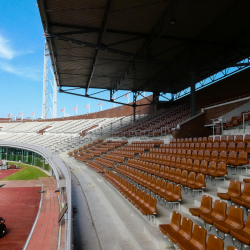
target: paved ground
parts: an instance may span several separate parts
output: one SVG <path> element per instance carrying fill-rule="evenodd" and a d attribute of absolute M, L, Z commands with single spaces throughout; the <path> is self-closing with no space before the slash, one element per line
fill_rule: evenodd
<path fill-rule="evenodd" d="M 6 219 L 7 231 L 7 235 L 0 239 L 0 250 L 19 250 L 23 249 L 23 247 L 29 234 L 35 219 L 37 215 L 41 195 L 37 192 L 42 189 L 39 187 L 13 187 L 7 188 L 0 188 L 0 215 Z M 11 171 L 17 171 L 15 170 L 2 170 L 6 172 Z"/>
<path fill-rule="evenodd" d="M 58 243 L 58 236 L 59 226 L 58 222 L 59 210 L 58 197 L 55 193 L 55 186 L 52 178 L 48 177 L 42 177 L 41 180 L 43 184 L 43 190 L 47 192 L 43 194 L 42 206 L 39 217 L 34 231 L 27 249 L 30 250 L 56 250 Z"/>
<path fill-rule="evenodd" d="M 19 171 L 21 169 L 17 169 L 13 170 L 15 169 L 11 169 L 9 170 L 0 170 L 0 180 L 15 173 Z"/>
<path fill-rule="evenodd" d="M 74 216 L 74 229 L 75 249 L 94 250 L 134 250 L 138 249 L 143 250 L 168 249 L 172 249 L 172 245 L 166 241 L 156 225 L 150 225 L 139 213 L 135 208 L 128 204 L 125 200 L 113 187 L 109 186 L 101 176 L 92 171 L 82 163 L 76 161 L 66 155 L 60 154 L 64 161 L 71 169 L 72 175 L 72 187 L 73 205 L 76 209 Z"/>

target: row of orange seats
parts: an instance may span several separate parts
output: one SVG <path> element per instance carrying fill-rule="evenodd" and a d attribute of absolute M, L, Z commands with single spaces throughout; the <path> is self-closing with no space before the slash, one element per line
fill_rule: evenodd
<path fill-rule="evenodd" d="M 241 182 L 233 180 L 229 182 L 231 183 L 230 184 L 227 193 L 217 193 L 218 197 L 220 197 L 220 199 L 226 200 L 230 200 L 233 202 L 231 203 L 239 204 L 237 205 L 248 207 L 246 208 L 250 209 L 250 183 L 245 183 L 244 188 L 242 194 L 241 191 Z"/>
<path fill-rule="evenodd" d="M 153 140 L 149 141 L 134 141 L 130 144 L 150 144 L 159 145 L 163 143 L 163 141 L 161 140 Z"/>
<path fill-rule="evenodd" d="M 224 151 L 220 152 L 220 155 L 217 150 L 212 152 L 208 151 L 199 151 L 197 155 L 197 151 L 193 151 L 192 156 L 190 153 L 192 152 L 186 152 L 188 153 L 184 156 L 182 155 L 177 157 L 173 156 L 153 155 L 155 154 L 149 155 L 151 154 L 140 154 L 138 159 L 154 163 L 178 168 L 185 169 L 190 165 L 193 165 L 193 160 L 197 160 L 202 161 L 204 160 L 208 162 L 212 161 L 217 162 L 224 162 L 229 165 L 236 167 L 237 166 L 241 166 L 249 164 L 248 153 L 243 151 L 238 154 L 234 151 L 232 151 L 228 154 Z"/>
<path fill-rule="evenodd" d="M 87 160 L 87 158 L 83 156 L 80 156 L 75 154 L 74 157 L 75 159 L 81 161 L 82 162 L 86 162 Z"/>
<path fill-rule="evenodd" d="M 158 176 L 165 179 L 176 183 L 177 184 L 181 183 L 180 184 L 185 187 L 187 186 L 188 187 L 192 189 L 198 189 L 205 188 L 206 186 L 205 179 L 205 175 L 202 173 L 196 173 L 192 171 L 188 172 L 190 171 L 185 170 L 181 171 L 180 168 L 177 172 L 177 169 L 173 168 L 165 167 L 163 173 L 161 172 L 160 171 L 158 175 L 151 177 L 154 179 Z M 138 169 L 138 166 L 135 164 L 129 164 L 127 163 L 128 166 Z M 145 173 L 140 173 L 141 177 L 142 175 L 145 180 Z M 131 172 L 136 170 L 130 170 Z M 147 178 L 151 178 L 148 175 Z M 147 173 L 149 172 L 144 171 Z M 162 166 L 161 169 L 162 171 Z"/>
<path fill-rule="evenodd" d="M 119 150 L 117 151 L 112 151 L 111 150 L 110 155 L 116 155 L 121 156 L 127 158 L 134 158 L 134 152 L 126 151 Z"/>
<path fill-rule="evenodd" d="M 175 211 L 174 210 L 170 224 L 163 224 L 159 225 L 159 228 L 163 234 L 168 236 L 171 241 L 175 244 L 182 250 L 192 250 L 196 249 L 209 250 L 224 250 L 224 242 L 215 235 L 210 234 L 206 242 L 207 235 L 207 231 L 202 227 L 195 224 L 193 229 L 193 223 L 189 218 L 183 217 L 181 224 L 181 214 Z M 231 250 L 231 248 L 227 248 L 227 250 Z"/>
<path fill-rule="evenodd" d="M 145 149 L 143 148 L 138 148 L 140 147 L 136 148 L 138 147 L 125 147 L 121 149 L 124 151 L 128 151 L 133 152 L 138 154 L 139 153 L 144 153 L 145 151 Z"/>
<path fill-rule="evenodd" d="M 119 176 L 113 172 L 107 170 L 104 176 L 103 177 L 109 181 L 120 193 L 138 209 L 144 215 L 153 215 L 157 213 L 157 206 L 156 208 L 157 201 L 156 199 L 137 188 L 129 182 L 123 178 Z"/>
<path fill-rule="evenodd" d="M 124 161 L 124 157 L 112 155 L 106 154 L 102 156 L 104 157 L 103 158 L 114 161 L 115 162 L 119 163 L 123 163 Z"/>
<path fill-rule="evenodd" d="M 239 142 L 250 142 L 250 134 L 246 134 L 243 139 L 243 135 L 235 135 L 237 136 L 231 135 L 217 136 L 213 137 L 209 136 L 209 137 L 190 138 L 186 138 L 176 139 L 172 138 L 170 141 L 170 144 L 175 143 L 185 143 L 208 142 L 212 142 L 210 143 L 216 142 L 220 143 L 221 142 L 228 142 L 226 143 L 234 142 L 238 143 Z"/>
<path fill-rule="evenodd" d="M 90 163 L 86 163 L 86 165 L 98 173 L 104 173 L 104 169 L 103 166 L 100 165 L 94 162 L 88 162 Z"/>
<path fill-rule="evenodd" d="M 212 177 L 217 177 L 224 176 L 228 175 L 226 163 L 222 162 L 217 163 L 213 161 L 208 164 L 208 161 L 204 160 L 203 161 L 197 160 L 197 159 L 193 161 L 194 160 L 188 159 L 187 162 L 189 164 L 179 166 L 177 169 L 177 167 L 172 165 L 172 169 L 168 166 L 164 166 L 159 164 L 155 164 L 149 163 L 142 161 L 133 159 L 129 159 L 126 165 L 130 166 L 135 168 L 161 177 L 167 179 L 169 178 L 170 173 L 173 173 L 178 176 L 184 174 L 182 170 L 187 170 L 185 171 L 190 172 L 201 173 L 205 175 L 209 175 Z M 186 162 L 186 161 L 185 157 L 183 160 L 182 158 L 182 163 Z"/>
<path fill-rule="evenodd" d="M 114 166 L 114 162 L 112 161 L 101 158 L 96 158 L 94 162 L 96 162 L 108 168 L 113 168 Z"/>
<path fill-rule="evenodd" d="M 248 216 L 246 226 L 244 222 L 244 209 L 231 205 L 228 210 L 228 213 L 226 213 L 227 209 L 227 203 L 220 200 L 215 200 L 213 208 L 212 207 L 212 197 L 205 195 L 203 195 L 200 208 L 189 208 L 190 213 L 201 218 L 205 222 L 216 227 L 220 231 L 226 234 L 230 234 L 241 242 L 245 244 L 250 244 L 250 213 Z"/>
<path fill-rule="evenodd" d="M 179 150 L 206 150 L 229 151 L 245 151 L 246 149 L 250 151 L 250 142 L 247 143 L 243 142 L 234 143 L 236 142 L 225 143 L 227 142 L 217 143 L 218 142 L 214 143 L 191 143 L 173 144 L 168 145 L 170 146 L 165 146 L 168 144 L 164 144 L 160 146 L 160 149 L 150 149 L 150 151 L 155 152 L 164 152 L 164 149 L 169 151 L 172 150 L 172 151 Z"/>
<path fill-rule="evenodd" d="M 82 156 L 89 159 L 94 159 L 94 154 L 92 153 L 86 153 L 82 151 L 80 153 L 81 157 Z"/>
<path fill-rule="evenodd" d="M 156 178 L 155 176 L 147 175 L 147 173 L 141 174 L 141 172 L 132 169 L 123 165 L 118 164 L 116 171 L 121 174 L 127 177 L 145 188 L 146 188 L 155 194 L 163 198 L 169 202 L 178 202 L 182 200 L 181 190 L 181 186 L 179 185 L 174 185 L 174 184 L 170 182 L 167 185 L 167 181 L 160 178 Z"/>

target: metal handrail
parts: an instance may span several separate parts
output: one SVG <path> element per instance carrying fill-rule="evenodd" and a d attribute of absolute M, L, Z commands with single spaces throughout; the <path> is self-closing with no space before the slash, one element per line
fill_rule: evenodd
<path fill-rule="evenodd" d="M 243 132 L 245 135 L 245 115 L 250 114 L 250 112 L 248 113 L 244 113 L 243 116 Z"/>

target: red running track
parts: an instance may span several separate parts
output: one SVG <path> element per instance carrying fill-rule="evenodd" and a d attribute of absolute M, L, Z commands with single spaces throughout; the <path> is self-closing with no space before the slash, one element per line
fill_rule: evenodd
<path fill-rule="evenodd" d="M 0 170 L 0 180 L 4 179 L 4 178 L 13 174 L 19 171 L 21 169 L 13 169 L 9 170 Z"/>
<path fill-rule="evenodd" d="M 42 189 L 39 187 L 9 188 L 0 188 L 0 216 L 6 219 L 7 235 L 0 239 L 0 250 L 22 250 L 37 215 L 41 194 L 37 192 Z M 2 170 L 7 172 L 12 170 Z"/>

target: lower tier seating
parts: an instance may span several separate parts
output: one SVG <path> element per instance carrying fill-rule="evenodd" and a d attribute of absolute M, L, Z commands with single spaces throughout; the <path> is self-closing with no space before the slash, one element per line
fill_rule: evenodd
<path fill-rule="evenodd" d="M 206 242 L 207 232 L 205 229 L 200 226 L 196 225 L 195 224 L 193 229 L 193 223 L 189 218 L 183 217 L 181 224 L 181 216 L 178 212 L 174 211 L 173 214 L 172 219 L 170 224 L 163 224 L 158 226 L 163 234 L 168 236 L 171 241 L 175 244 L 182 250 L 224 250 L 224 242 L 215 235 L 210 234 Z"/>
<path fill-rule="evenodd" d="M 157 208 L 156 206 L 157 200 L 151 196 L 138 188 L 137 188 L 129 182 L 124 179 L 116 174 L 109 170 L 107 170 L 103 176 L 106 179 L 130 202 L 144 215 L 153 215 L 157 214 Z"/>
<path fill-rule="evenodd" d="M 104 167 L 94 162 L 90 162 L 86 164 L 86 165 L 98 173 L 104 173 Z"/>

